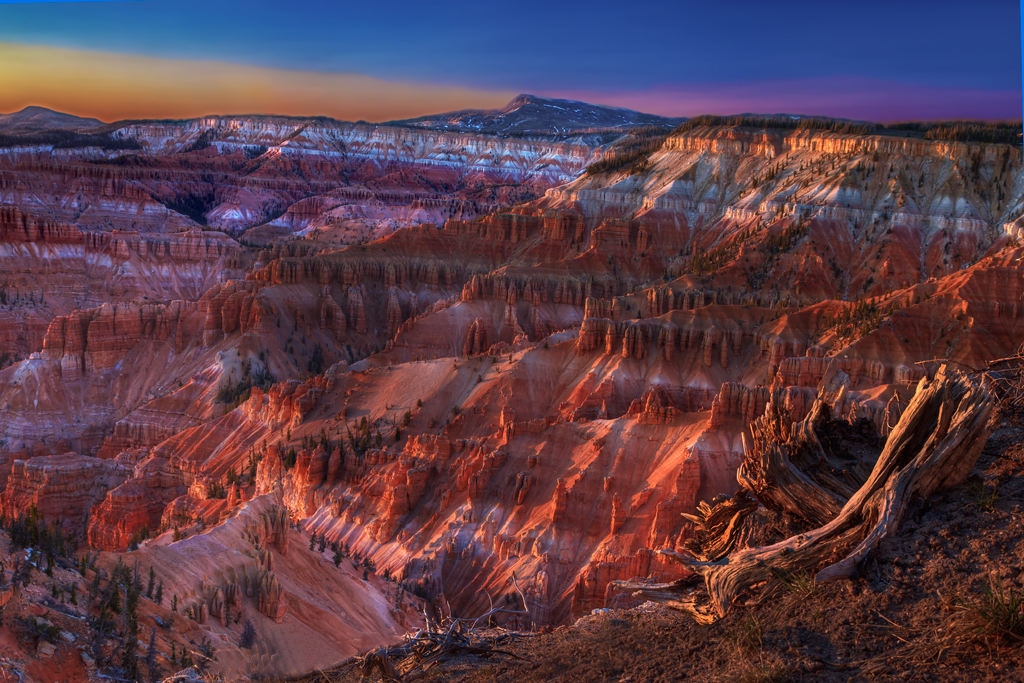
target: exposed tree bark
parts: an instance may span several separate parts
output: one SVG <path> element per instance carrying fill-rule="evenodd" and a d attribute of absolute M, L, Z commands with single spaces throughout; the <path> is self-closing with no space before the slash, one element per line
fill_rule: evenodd
<path fill-rule="evenodd" d="M 740 485 L 753 492 L 760 502 L 770 509 L 787 513 L 813 524 L 822 524 L 836 516 L 864 479 L 858 476 L 826 450 L 819 437 L 837 407 L 842 404 L 849 382 L 848 376 L 833 363 L 819 386 L 818 395 L 808 415 L 800 423 L 791 423 L 788 412 L 782 407 L 781 392 L 775 391 L 764 414 L 751 424 L 752 444 L 748 444 L 744 436 L 745 453 L 744 461 L 736 476 Z"/>
<path fill-rule="evenodd" d="M 931 382 L 924 378 L 863 483 L 844 495 L 857 476 L 851 468 L 841 469 L 820 444 L 815 428 L 841 400 L 846 388 L 840 373 L 830 372 L 819 388 L 819 397 L 807 419 L 787 430 L 781 423 L 784 417 L 774 398 L 754 427 L 754 446 L 747 451 L 737 479 L 764 505 L 822 525 L 769 546 L 745 548 L 714 560 L 706 551 L 690 557 L 668 550 L 659 551 L 686 565 L 705 580 L 702 587 L 691 588 L 692 579 L 659 585 L 623 584 L 645 597 L 688 612 L 704 624 L 720 619 L 740 596 L 765 583 L 767 589 L 791 572 L 813 571 L 817 583 L 849 578 L 874 551 L 885 536 L 896 533 L 908 504 L 916 496 L 926 497 L 962 482 L 972 469 L 996 422 L 996 401 L 984 382 L 943 365 Z M 705 526 L 705 534 L 719 534 L 722 539 L 702 538 L 700 548 L 728 547 L 735 534 L 728 524 Z M 706 524 L 717 518 L 717 508 L 690 519 Z"/>
<path fill-rule="evenodd" d="M 741 540 L 743 533 L 743 520 L 758 508 L 757 500 L 745 489 L 740 488 L 734 496 L 720 495 L 713 500 L 711 505 L 703 501 L 698 503 L 696 515 L 682 514 L 694 524 L 694 532 L 691 538 L 686 541 L 685 547 L 697 560 L 711 562 L 721 559 L 733 551 Z"/>

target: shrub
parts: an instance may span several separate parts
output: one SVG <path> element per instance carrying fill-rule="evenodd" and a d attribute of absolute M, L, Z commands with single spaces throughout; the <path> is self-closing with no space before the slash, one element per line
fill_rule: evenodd
<path fill-rule="evenodd" d="M 230 377 L 220 386 L 217 396 L 217 400 L 228 405 L 230 411 L 249 398 L 252 387 L 256 386 L 263 390 L 267 390 L 276 380 L 266 365 L 253 370 L 251 361 L 247 360 L 242 367 L 242 378 L 237 382 L 232 382 Z"/>
<path fill-rule="evenodd" d="M 314 347 L 312 356 L 307 364 L 307 368 L 311 374 L 316 375 L 321 374 L 324 370 L 325 364 L 322 346 L 318 344 Z"/>
<path fill-rule="evenodd" d="M 243 152 L 246 158 L 250 160 L 260 157 L 268 151 L 268 147 L 263 145 L 256 145 L 252 146 L 246 146 L 243 148 Z"/>
<path fill-rule="evenodd" d="M 226 498 L 226 490 L 223 484 L 216 481 L 212 481 L 207 484 L 206 490 L 208 499 L 222 499 Z"/>
<path fill-rule="evenodd" d="M 251 649 L 255 643 L 256 637 L 256 632 L 252 621 L 247 619 L 242 633 L 240 637 L 239 644 L 240 647 L 246 649 Z"/>
<path fill-rule="evenodd" d="M 212 662 L 216 661 L 216 649 L 208 638 L 204 637 L 200 644 L 198 646 L 199 651 L 202 656 L 196 667 L 202 672 L 205 672 Z"/>
<path fill-rule="evenodd" d="M 647 168 L 648 158 L 652 154 L 660 149 L 669 134 L 669 128 L 658 126 L 644 126 L 631 129 L 628 134 L 614 144 L 610 155 L 591 165 L 586 169 L 586 174 L 590 176 L 617 172 L 628 168 L 630 175 L 643 172 Z"/>
<path fill-rule="evenodd" d="M 17 620 L 20 625 L 32 636 L 51 643 L 56 643 L 59 637 L 61 632 L 59 628 L 51 624 L 47 624 L 40 620 L 33 618 L 25 619 L 18 616 Z"/>

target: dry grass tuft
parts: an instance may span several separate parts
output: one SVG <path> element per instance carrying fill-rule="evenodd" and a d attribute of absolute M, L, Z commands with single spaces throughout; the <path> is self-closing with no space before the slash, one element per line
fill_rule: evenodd
<path fill-rule="evenodd" d="M 748 650 L 761 650 L 765 629 L 764 623 L 755 614 L 751 613 L 735 623 L 724 635 L 726 639 L 741 649 Z"/>
<path fill-rule="evenodd" d="M 783 683 L 788 680 L 791 672 L 790 668 L 781 662 L 777 655 L 761 652 L 756 660 L 745 660 L 740 662 L 737 668 L 726 680 L 730 683 Z"/>
<path fill-rule="evenodd" d="M 815 582 L 815 576 L 813 572 L 807 570 L 791 572 L 782 569 L 773 571 L 789 592 L 802 596 L 809 597 L 813 595 L 817 592 L 818 586 Z"/>
<path fill-rule="evenodd" d="M 981 599 L 972 603 L 962 604 L 961 609 L 967 617 L 966 621 L 972 624 L 974 632 L 980 637 L 987 640 L 996 640 L 999 644 L 1018 645 L 1024 643 L 1024 602 L 1020 593 L 1016 592 L 1012 586 L 1005 587 L 1001 576 L 988 578 L 983 588 Z"/>
<path fill-rule="evenodd" d="M 888 634 L 902 643 L 895 651 L 864 661 L 862 671 L 871 674 L 883 674 L 898 668 L 903 669 L 916 664 L 934 664 L 953 653 L 963 653 L 972 648 L 983 646 L 991 652 L 1024 646 L 1024 599 L 1011 587 L 1005 588 L 1001 577 L 995 576 L 988 579 L 983 587 L 981 597 L 970 601 L 956 599 L 950 606 L 950 612 L 937 627 L 927 626 L 912 628 L 898 624 L 879 614 L 888 624 Z"/>

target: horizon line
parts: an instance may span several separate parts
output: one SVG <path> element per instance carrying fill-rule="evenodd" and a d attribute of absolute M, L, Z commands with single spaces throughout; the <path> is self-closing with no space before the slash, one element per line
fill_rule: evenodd
<path fill-rule="evenodd" d="M 468 111 L 491 112 L 502 108 L 470 108 L 446 111 L 402 119 L 392 119 L 376 121 L 343 119 L 323 114 L 287 114 L 263 112 L 223 113 L 209 113 L 185 117 L 134 117 L 106 120 L 91 116 L 84 116 L 38 104 L 28 104 L 20 109 L 6 113 L 0 111 L 0 116 L 13 116 L 31 108 L 42 109 L 53 113 L 98 121 L 105 126 L 121 124 L 151 122 L 184 123 L 209 118 L 221 119 L 242 118 L 275 118 L 304 120 L 323 119 L 342 124 L 406 127 L 401 125 L 419 119 L 435 117 Z M 763 112 L 751 111 L 725 114 L 711 113 L 674 117 L 634 110 L 628 110 L 669 120 L 677 120 L 683 123 L 703 117 L 736 118 L 746 117 L 755 118 L 787 117 L 796 119 L 836 121 L 858 124 L 891 125 L 910 123 L 922 123 L 941 124 L 945 123 L 1024 124 L 1024 117 L 1008 118 L 939 118 L 935 119 L 919 118 L 879 120 L 857 119 L 827 115 L 795 114 L 788 112 Z M 627 109 L 588 101 L 536 96 L 540 99 L 562 100 L 611 109 Z M 608 126 L 609 129 L 641 126 L 646 124 L 637 124 L 633 126 Z M 49 2 L 57 2 L 65 0 L 41 0 Z M 76 0 L 81 1 L 109 1 L 105 0 Z M 427 126 L 424 130 L 434 130 Z"/>

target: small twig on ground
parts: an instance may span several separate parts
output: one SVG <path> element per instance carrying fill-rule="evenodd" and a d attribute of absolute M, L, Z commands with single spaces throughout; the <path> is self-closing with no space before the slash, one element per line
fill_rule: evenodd
<path fill-rule="evenodd" d="M 512 582 L 523 603 L 523 610 L 494 607 L 494 600 L 488 595 L 491 607 L 485 614 L 475 618 L 459 618 L 451 616 L 451 608 L 448 604 L 448 616 L 441 615 L 433 620 L 425 606 L 423 611 L 425 622 L 424 628 L 406 636 L 404 641 L 397 645 L 377 648 L 360 657 L 353 658 L 329 671 L 319 673 L 323 676 L 338 674 L 358 668 L 365 677 L 377 671 L 383 680 L 403 680 L 418 672 L 422 673 L 447 659 L 465 655 L 487 658 L 496 655 L 503 655 L 529 662 L 515 653 L 495 647 L 531 635 L 499 628 L 477 629 L 478 625 L 498 613 L 519 614 L 529 614 L 526 598 L 513 573 Z"/>
<path fill-rule="evenodd" d="M 934 359 L 924 360 L 915 362 L 916 365 L 922 365 L 930 363 L 951 363 L 959 365 L 970 370 L 974 373 L 981 373 L 983 370 L 978 369 L 962 362 L 946 358 L 936 358 Z"/>

